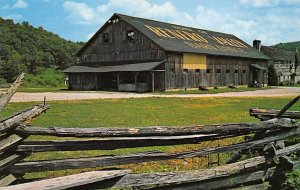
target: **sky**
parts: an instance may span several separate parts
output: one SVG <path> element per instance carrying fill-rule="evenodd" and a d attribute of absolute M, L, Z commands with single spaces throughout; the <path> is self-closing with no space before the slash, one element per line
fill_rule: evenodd
<path fill-rule="evenodd" d="M 0 17 L 8 19 L 12 19 L 16 22 L 27 21 L 35 27 L 41 26 L 45 29 L 54 33 L 68 40 L 85 42 L 115 13 L 120 13 L 128 15 L 151 19 L 204 29 L 233 34 L 241 39 L 251 45 L 253 40 L 257 39 L 261 40 L 263 45 L 272 45 L 283 42 L 300 41 L 300 0 L 0 0 Z"/>

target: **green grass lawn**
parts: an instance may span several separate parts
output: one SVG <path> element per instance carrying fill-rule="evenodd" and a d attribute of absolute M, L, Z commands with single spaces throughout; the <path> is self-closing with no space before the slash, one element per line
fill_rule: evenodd
<path fill-rule="evenodd" d="M 272 108 L 279 109 L 289 102 L 291 98 L 209 98 L 193 99 L 171 98 L 142 98 L 140 99 L 117 99 L 95 100 L 71 101 L 55 101 L 51 102 L 51 109 L 33 121 L 32 125 L 43 127 L 55 126 L 66 127 L 122 127 L 145 126 L 180 126 L 198 124 L 210 124 L 240 122 L 257 122 L 258 120 L 249 116 L 249 108 L 255 107 L 264 108 Z M 34 153 L 26 160 L 41 160 L 80 157 L 95 156 L 114 154 L 125 154 L 137 152 L 157 150 L 167 152 L 175 152 L 192 150 L 233 143 L 239 142 L 244 139 L 238 137 L 229 139 L 206 142 L 194 145 L 189 145 L 158 147 L 150 147 L 112 150 L 108 151 L 72 151 L 41 153 Z M 121 168 L 130 168 L 134 172 L 147 172 L 168 171 L 187 170 L 203 168 L 207 166 L 207 158 L 190 158 L 183 160 L 178 160 L 160 161 L 138 164 L 121 166 Z M 81 170 L 69 170 L 26 174 L 26 178 L 54 177 L 87 170 L 83 169 Z M 30 107 L 34 103 L 10 103 L 0 115 L 2 119 L 16 112 Z M 58 137 L 32 136 L 27 140 L 40 140 L 59 139 Z M 221 163 L 225 162 L 230 154 L 221 154 Z M 295 110 L 300 110 L 300 104 L 295 104 L 292 109 Z M 216 159 L 216 155 L 213 155 L 213 159 Z"/>
<path fill-rule="evenodd" d="M 207 91 L 202 91 L 197 89 L 191 90 L 185 90 L 171 91 L 161 92 L 161 94 L 213 94 L 229 92 L 241 92 L 250 91 L 261 90 L 265 90 L 275 88 L 273 87 L 264 87 L 260 88 L 246 87 L 242 86 L 235 89 L 233 89 L 226 87 L 222 87 L 218 89 L 210 89 Z"/>
<path fill-rule="evenodd" d="M 294 85 L 290 85 L 286 87 L 300 87 L 300 84 L 296 84 Z"/>
<path fill-rule="evenodd" d="M 274 98 L 194 98 L 188 99 L 184 98 L 155 98 L 123 99 L 90 100 L 74 101 L 54 101 L 50 102 L 51 106 L 50 110 L 38 117 L 32 124 L 44 127 L 54 126 L 73 127 L 121 127 L 144 126 L 156 126 L 154 125 L 171 126 L 201 124 L 224 123 L 248 121 L 258 121 L 249 116 L 249 108 L 253 107 L 268 108 L 274 108 L 278 109 L 283 107 L 292 98 L 279 98 Z M 13 113 L 27 108 L 35 103 L 10 103 L 0 115 L 0 119 Z M 300 110 L 298 104 L 293 107 Z"/>

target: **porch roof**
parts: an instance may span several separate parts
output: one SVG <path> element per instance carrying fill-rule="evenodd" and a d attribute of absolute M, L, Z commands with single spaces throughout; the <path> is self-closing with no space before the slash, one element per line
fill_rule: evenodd
<path fill-rule="evenodd" d="M 251 64 L 251 66 L 257 69 L 262 70 L 268 70 L 266 68 L 258 64 Z"/>
<path fill-rule="evenodd" d="M 63 71 L 65 73 L 96 73 L 115 72 L 128 72 L 132 71 L 135 72 L 144 71 L 148 71 L 152 70 L 156 67 L 165 62 L 167 61 L 165 60 L 161 61 L 155 62 L 150 62 L 131 64 L 120 65 L 108 66 L 91 67 L 85 66 L 72 66 L 68 68 Z"/>

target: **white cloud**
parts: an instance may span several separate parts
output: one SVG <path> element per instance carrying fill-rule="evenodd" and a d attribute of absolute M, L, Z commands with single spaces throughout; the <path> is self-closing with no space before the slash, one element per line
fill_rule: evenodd
<path fill-rule="evenodd" d="M 109 2 L 105 5 L 104 6 L 111 9 L 117 8 L 121 8 L 124 10 L 128 10 L 133 14 L 137 16 L 143 16 L 148 18 L 159 17 L 163 17 L 174 16 L 177 14 L 175 6 L 170 2 L 165 2 L 161 4 L 152 4 L 147 0 L 121 0 L 123 1 L 117 0 L 109 0 Z"/>
<path fill-rule="evenodd" d="M 27 8 L 27 3 L 23 0 L 19 0 L 14 4 L 13 4 L 11 8 L 17 8 L 22 9 Z"/>
<path fill-rule="evenodd" d="M 300 3 L 300 0 L 240 0 L 240 3 L 247 6 L 260 7 L 265 7 L 277 5 L 281 3 L 288 4 L 295 4 Z"/>
<path fill-rule="evenodd" d="M 17 2 L 11 5 L 8 4 L 2 7 L 2 9 L 23 9 L 27 8 L 28 5 L 27 4 L 24 0 L 18 0 Z"/>
<path fill-rule="evenodd" d="M 148 0 L 121 0 L 123 1 L 115 0 L 110 0 L 105 4 L 99 4 L 98 6 L 94 7 L 89 6 L 85 3 L 81 3 L 73 1 L 67 1 L 63 3 L 63 8 L 70 13 L 69 17 L 72 22 L 80 24 L 88 24 L 99 23 L 104 22 L 103 15 L 110 14 L 116 10 L 120 10 L 125 12 L 130 15 L 143 17 L 148 18 L 173 18 L 173 21 L 189 19 L 190 16 L 186 13 L 182 14 L 178 14 L 175 6 L 170 2 L 165 2 L 161 4 L 150 3 Z"/>
<path fill-rule="evenodd" d="M 64 9 L 70 12 L 70 16 L 69 16 L 75 23 L 86 24 L 91 22 L 95 20 L 96 18 L 96 14 L 95 10 L 84 3 L 75 2 L 71 1 L 67 1 L 63 3 L 63 5 Z"/>

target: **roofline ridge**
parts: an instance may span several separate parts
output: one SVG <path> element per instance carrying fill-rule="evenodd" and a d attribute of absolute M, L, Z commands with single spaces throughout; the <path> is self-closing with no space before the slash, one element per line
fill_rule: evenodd
<path fill-rule="evenodd" d="M 178 24 L 174 23 L 161 21 L 153 19 L 145 18 L 134 16 L 123 14 L 117 13 L 113 13 L 117 15 L 118 15 L 122 17 L 122 16 L 134 18 L 139 19 L 145 20 L 152 21 L 165 24 L 169 24 L 177 26 L 189 28 L 191 29 L 202 30 L 206 32 L 211 32 L 219 34 L 223 34 L 224 36 L 224 34 L 229 36 L 233 36 L 237 38 L 237 36 L 233 34 L 221 32 L 216 31 L 212 30 L 210 30 L 199 28 L 183 25 Z"/>

